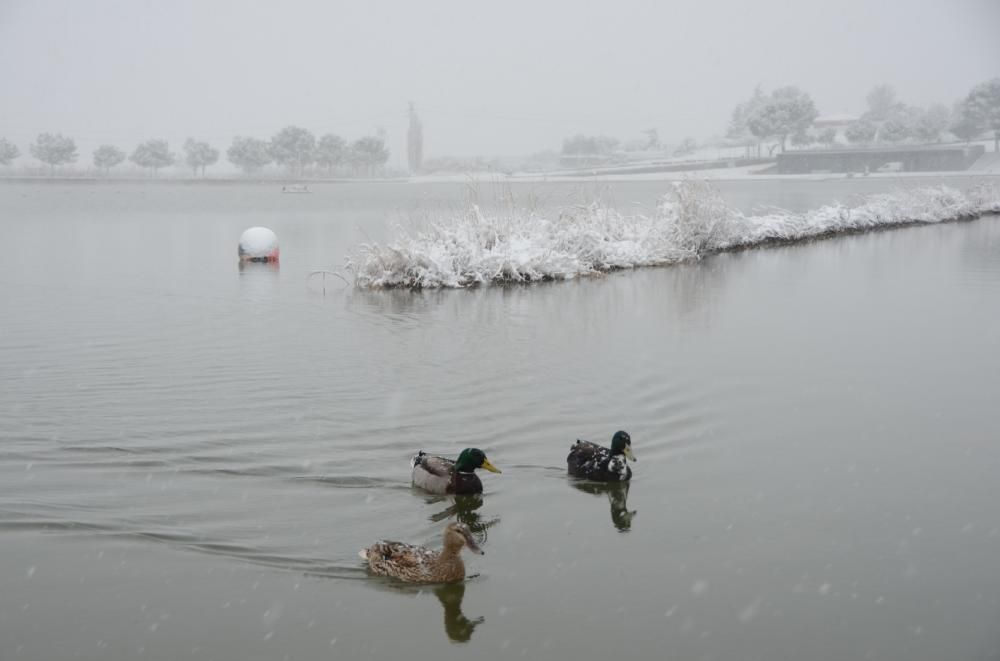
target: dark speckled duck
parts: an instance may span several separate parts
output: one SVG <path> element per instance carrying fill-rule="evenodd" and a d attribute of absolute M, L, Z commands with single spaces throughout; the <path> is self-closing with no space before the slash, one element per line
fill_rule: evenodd
<path fill-rule="evenodd" d="M 474 471 L 480 468 L 496 473 L 502 473 L 487 458 L 484 452 L 475 448 L 467 448 L 461 452 L 456 461 L 437 456 L 433 456 L 421 451 L 411 459 L 412 475 L 412 485 L 434 494 L 476 494 L 483 492 L 483 484 Z"/>
<path fill-rule="evenodd" d="M 573 476 L 601 482 L 617 482 L 629 480 L 633 474 L 626 460 L 637 461 L 631 449 L 631 437 L 624 431 L 618 431 L 613 436 L 610 449 L 584 440 L 578 440 L 572 447 L 567 459 L 568 473 Z"/>

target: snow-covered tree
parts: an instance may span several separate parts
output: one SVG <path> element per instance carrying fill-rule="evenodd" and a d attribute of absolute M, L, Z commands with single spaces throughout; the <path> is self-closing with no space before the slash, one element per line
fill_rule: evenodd
<path fill-rule="evenodd" d="M 16 145 L 4 138 L 0 138 L 0 165 L 7 166 L 15 159 L 20 156 L 20 151 Z"/>
<path fill-rule="evenodd" d="M 174 164 L 176 160 L 176 156 L 170 152 L 168 143 L 164 140 L 153 139 L 138 145 L 129 158 L 133 163 L 145 168 L 149 168 L 151 174 L 155 174 L 160 168 L 170 166 Z"/>
<path fill-rule="evenodd" d="M 272 161 L 272 158 L 269 145 L 266 141 L 250 137 L 236 136 L 227 151 L 227 159 L 233 164 L 239 167 L 248 174 L 257 172 Z"/>
<path fill-rule="evenodd" d="M 878 129 L 877 125 L 872 121 L 863 117 L 848 125 L 845 131 L 845 136 L 850 143 L 857 144 L 863 144 L 872 142 Z"/>
<path fill-rule="evenodd" d="M 75 143 L 72 139 L 59 134 L 41 133 L 29 148 L 31 155 L 50 166 L 50 172 L 54 174 L 54 169 L 58 165 L 76 162 L 78 156 Z"/>
<path fill-rule="evenodd" d="M 736 106 L 732 112 L 729 124 L 726 133 L 727 138 L 741 142 L 747 147 L 747 157 L 749 157 L 751 146 L 756 145 L 759 153 L 759 142 L 749 129 L 747 121 L 766 100 L 767 96 L 763 93 L 762 88 L 758 84 L 749 100 Z"/>
<path fill-rule="evenodd" d="M 334 134 L 325 134 L 319 140 L 315 152 L 315 160 L 318 165 L 327 168 L 328 173 L 332 173 L 334 167 L 344 164 L 347 159 L 347 142 L 342 138 Z"/>
<path fill-rule="evenodd" d="M 948 128 L 950 117 L 949 110 L 943 105 L 937 104 L 931 106 L 925 110 L 919 112 L 913 127 L 913 135 L 923 142 L 940 142 L 941 134 Z"/>
<path fill-rule="evenodd" d="M 835 128 L 829 128 L 820 132 L 817 137 L 817 141 L 821 144 L 831 146 L 836 143 L 837 131 Z"/>
<path fill-rule="evenodd" d="M 125 160 L 126 155 L 123 151 L 112 145 L 105 144 L 101 146 L 93 152 L 93 162 L 95 166 L 103 170 L 107 175 L 111 168 L 117 166 Z"/>
<path fill-rule="evenodd" d="M 364 168 L 369 175 L 373 174 L 376 168 L 383 166 L 387 161 L 389 157 L 389 151 L 385 146 L 383 138 L 375 136 L 366 136 L 355 141 L 351 147 L 352 157 L 352 162 L 359 166 Z"/>
<path fill-rule="evenodd" d="M 982 127 L 993 131 L 994 145 L 995 151 L 1000 152 L 1000 76 L 975 86 L 970 92 L 965 101 L 970 118 Z"/>
<path fill-rule="evenodd" d="M 276 163 L 284 165 L 295 175 L 301 176 L 306 166 L 310 165 L 315 159 L 315 153 L 316 141 L 314 135 L 306 129 L 294 126 L 287 126 L 273 136 L 270 142 L 270 150 L 271 156 Z"/>
<path fill-rule="evenodd" d="M 184 147 L 186 164 L 193 169 L 194 174 L 197 175 L 200 168 L 202 177 L 204 177 L 205 167 L 215 164 L 219 158 L 219 151 L 213 148 L 206 142 L 201 142 L 188 138 L 185 142 Z"/>
<path fill-rule="evenodd" d="M 685 156 L 694 153 L 698 148 L 698 143 L 693 137 L 687 137 L 680 142 L 672 153 L 677 156 Z"/>
<path fill-rule="evenodd" d="M 758 84 L 749 100 L 736 106 L 732 112 L 729 125 L 727 126 L 726 136 L 731 139 L 738 140 L 750 139 L 752 135 L 747 124 L 748 118 L 762 105 L 766 102 L 767 98 Z"/>
<path fill-rule="evenodd" d="M 563 140 L 562 153 L 568 155 L 608 155 L 614 152 L 617 148 L 619 144 L 618 140 L 614 138 L 606 136 L 589 136 L 578 134 L 574 136 Z"/>
<path fill-rule="evenodd" d="M 816 142 L 815 136 L 804 130 L 798 131 L 790 136 L 790 143 L 794 146 L 802 147 Z"/>
<path fill-rule="evenodd" d="M 903 117 L 898 116 L 887 119 L 878 130 L 878 134 L 879 140 L 892 143 L 897 143 L 907 139 L 911 134 L 911 129 L 909 125 Z"/>
<path fill-rule="evenodd" d="M 875 87 L 869 92 L 866 98 L 868 105 L 868 110 L 865 114 L 867 118 L 874 122 L 880 122 L 888 120 L 900 104 L 897 102 L 895 89 L 886 83 Z"/>
<path fill-rule="evenodd" d="M 643 147 L 647 150 L 652 150 L 659 149 L 661 146 L 657 128 L 645 129 L 642 133 L 646 136 L 645 146 Z"/>
<path fill-rule="evenodd" d="M 420 171 L 423 159 L 423 138 L 422 123 L 415 110 L 414 103 L 409 103 L 409 124 L 407 136 L 407 151 L 409 171 L 413 173 Z"/>
<path fill-rule="evenodd" d="M 980 135 L 983 131 L 983 127 L 979 124 L 978 119 L 970 113 L 967 103 L 963 99 L 955 104 L 948 130 L 957 137 L 967 143 Z"/>
<path fill-rule="evenodd" d="M 783 152 L 788 136 L 806 130 L 818 115 L 814 102 L 808 94 L 793 85 L 774 90 L 770 96 L 747 117 L 747 126 L 752 134 L 761 139 L 777 139 Z"/>

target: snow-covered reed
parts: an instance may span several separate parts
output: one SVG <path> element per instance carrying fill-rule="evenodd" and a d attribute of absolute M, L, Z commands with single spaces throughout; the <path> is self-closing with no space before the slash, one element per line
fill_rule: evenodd
<path fill-rule="evenodd" d="M 923 188 L 869 196 L 859 206 L 831 205 L 804 213 L 777 211 L 761 215 L 746 215 L 726 205 L 706 182 L 688 181 L 675 184 L 652 215 L 625 215 L 603 204 L 566 208 L 549 215 L 513 208 L 488 216 L 475 204 L 463 213 L 434 222 L 421 229 L 399 229 L 399 236 L 388 245 L 362 244 L 348 259 L 347 268 L 359 288 L 416 288 L 465 287 L 483 284 L 518 283 L 571 278 L 619 269 L 672 264 L 717 252 L 775 242 L 794 242 L 837 234 L 919 223 L 932 223 L 975 218 L 988 213 L 1000 213 L 1000 190 L 984 186 L 963 192 L 946 186 Z"/>

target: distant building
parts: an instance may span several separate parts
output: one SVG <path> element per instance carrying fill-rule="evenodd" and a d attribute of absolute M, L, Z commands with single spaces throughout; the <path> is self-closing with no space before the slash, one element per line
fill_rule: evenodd
<path fill-rule="evenodd" d="M 846 128 L 859 119 L 859 117 L 851 114 L 832 114 L 818 117 L 813 121 L 812 127 L 818 133 L 831 129 L 836 131 L 835 141 L 843 143 L 848 142 L 845 135 Z"/>

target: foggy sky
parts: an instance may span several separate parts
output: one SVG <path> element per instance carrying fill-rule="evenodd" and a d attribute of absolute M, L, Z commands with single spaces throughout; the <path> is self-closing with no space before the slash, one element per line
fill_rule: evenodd
<path fill-rule="evenodd" d="M 901 100 L 910 104 L 951 103 L 976 83 L 1000 75 L 1000 0 L 843 0 L 807 3 L 784 0 L 559 2 L 527 1 L 332 2 L 304 0 L 269 2 L 172 0 L 0 0 L 0 136 L 13 140 L 24 154 L 39 131 L 61 132 L 76 139 L 83 165 L 97 145 L 108 141 L 130 152 L 141 139 L 166 138 L 175 152 L 187 136 L 209 141 L 224 152 L 235 134 L 267 138 L 289 123 L 320 133 L 334 132 L 350 140 L 385 128 L 393 167 L 405 163 L 406 107 L 412 99 L 424 122 L 425 156 L 518 155 L 560 147 L 562 138 L 575 133 L 606 134 L 627 140 L 654 126 L 665 141 L 722 134 L 734 105 L 749 96 L 755 86 L 799 85 L 811 93 L 822 114 L 863 112 L 866 91 L 883 81 L 895 86 Z"/>

